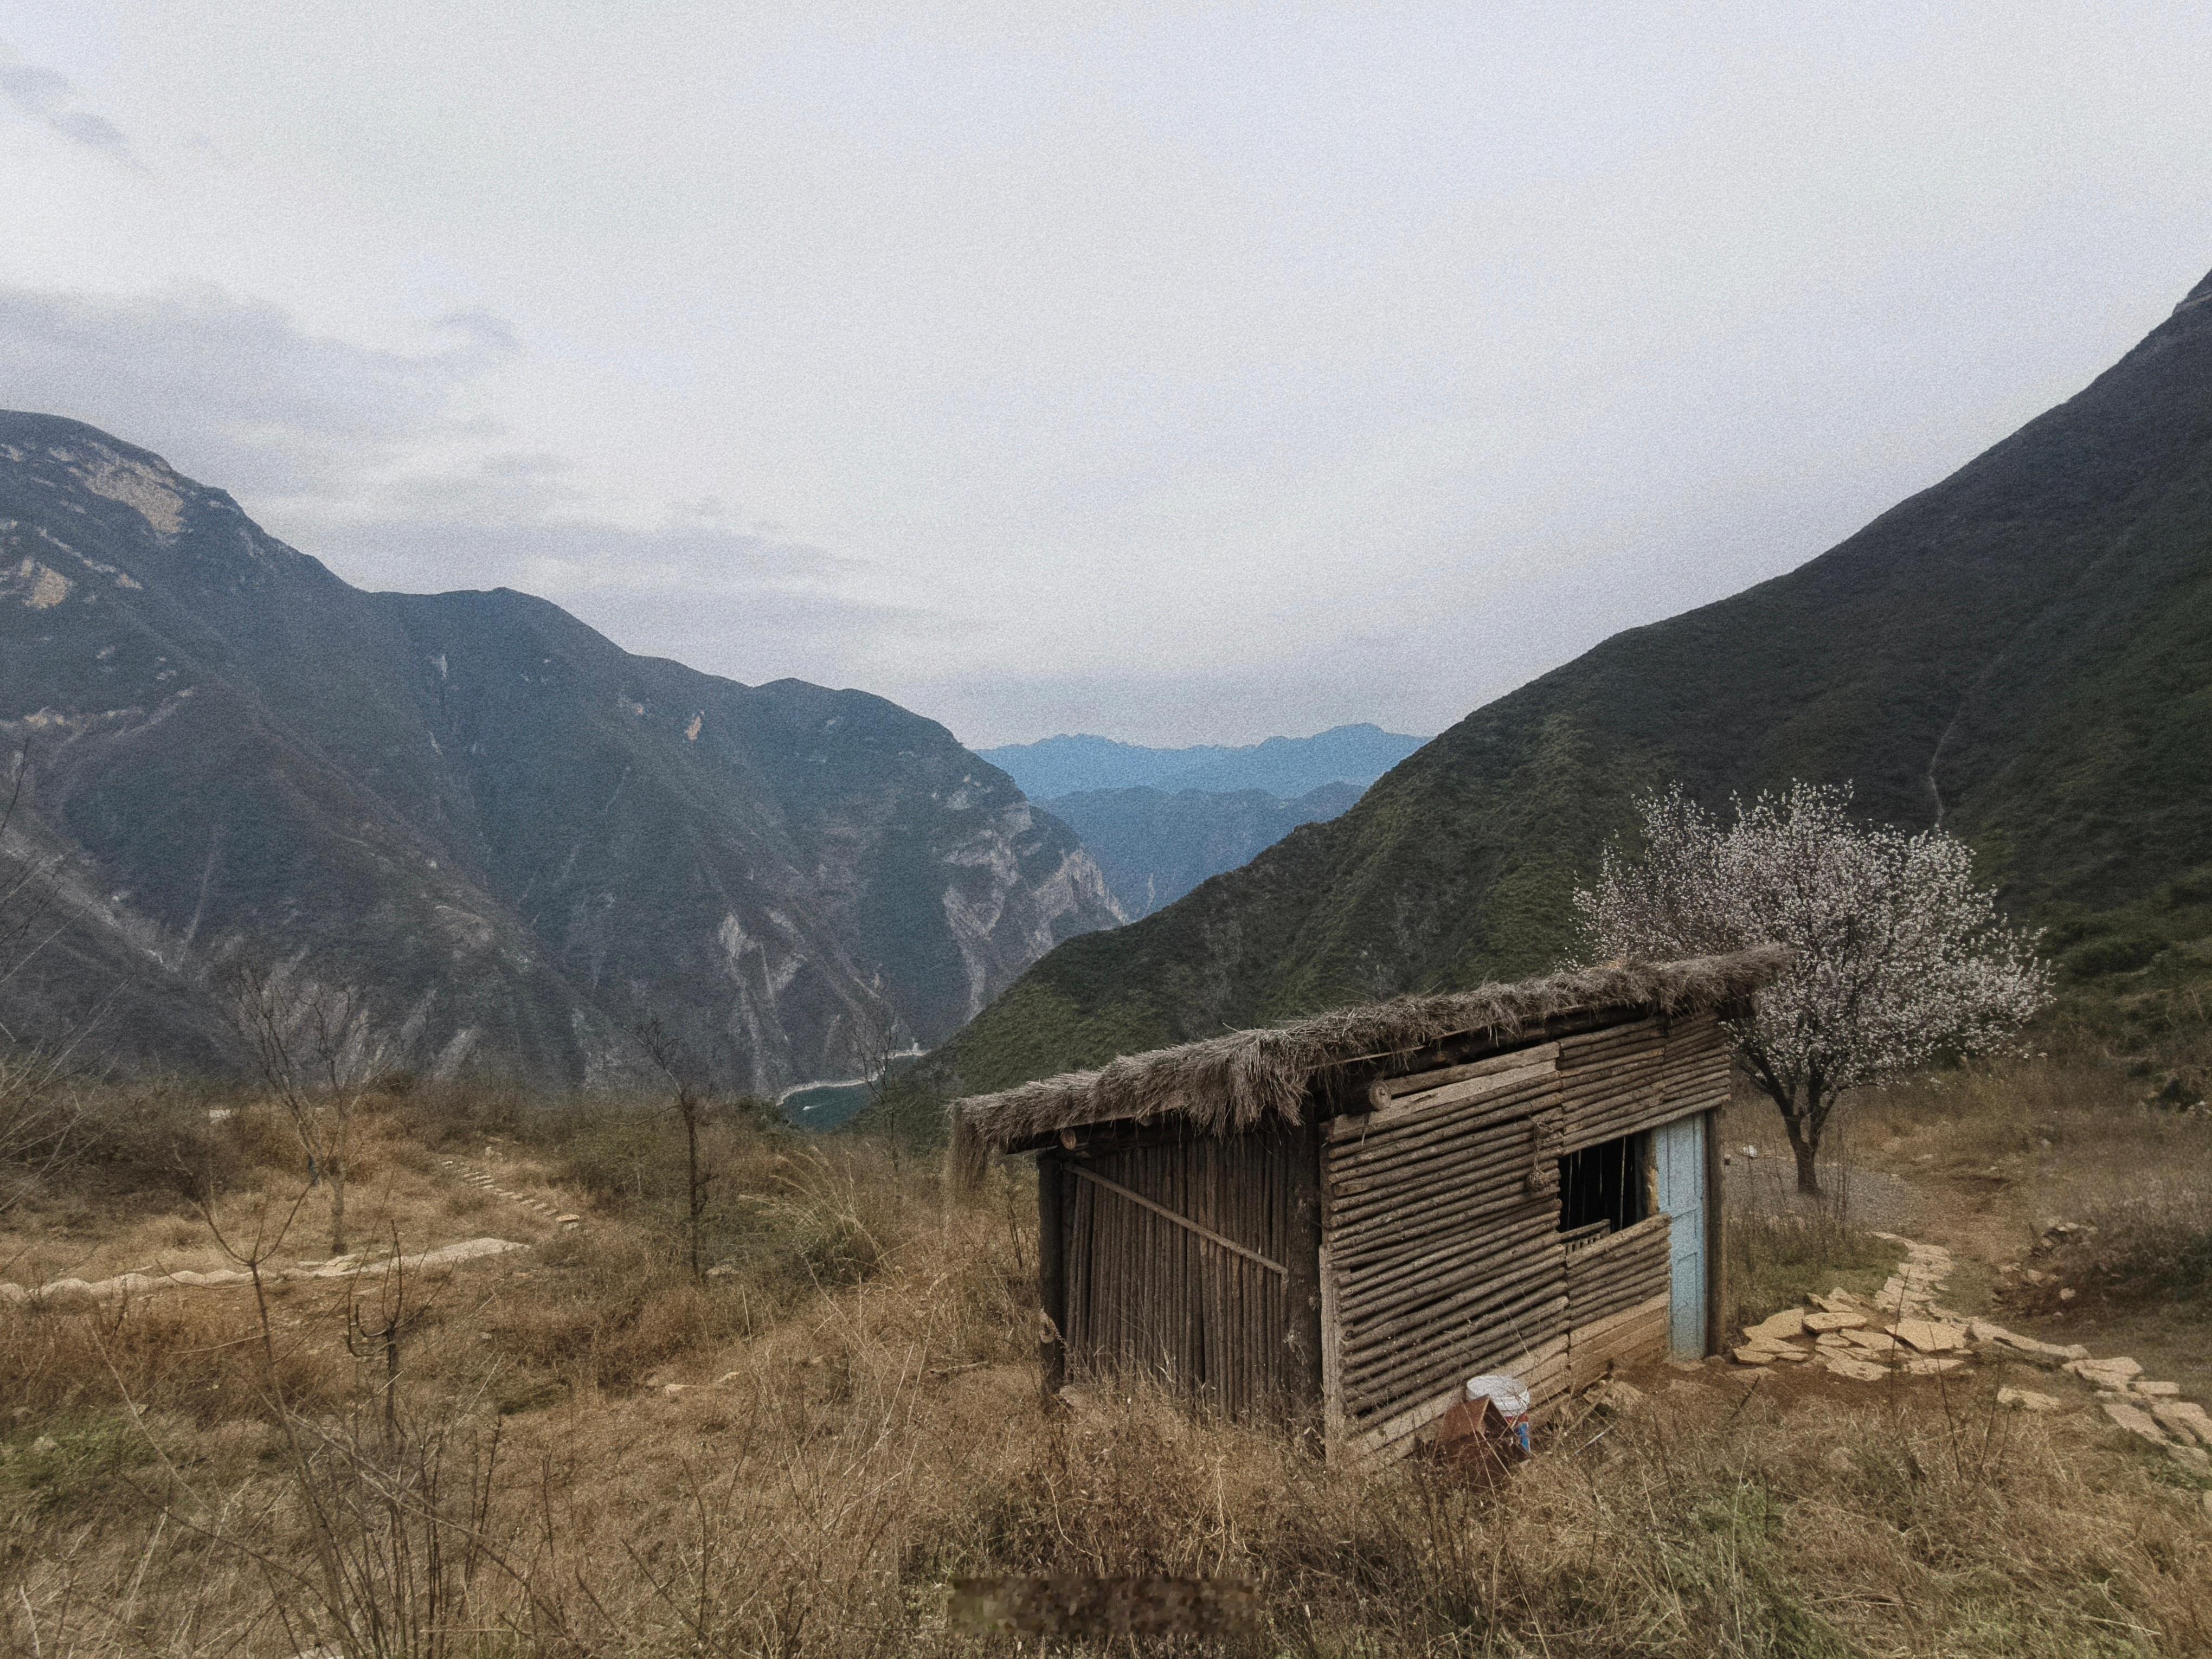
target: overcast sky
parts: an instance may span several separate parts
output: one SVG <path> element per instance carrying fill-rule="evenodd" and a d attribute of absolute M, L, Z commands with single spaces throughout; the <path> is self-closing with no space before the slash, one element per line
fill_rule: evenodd
<path fill-rule="evenodd" d="M 1247 741 L 1364 719 L 1425 734 L 1620 628 L 1671 614 L 1796 565 L 2087 382 L 2168 312 L 2212 260 L 2212 12 L 2199 4 L 1420 6 L 730 3 L 437 0 L 78 0 L 0 6 L 0 403 L 86 418 L 233 492 L 264 525 L 363 586 L 416 590 L 509 585 L 548 595 L 623 643 L 752 683 L 787 675 L 882 692 L 983 745 L 1083 729 L 1144 742 Z"/>

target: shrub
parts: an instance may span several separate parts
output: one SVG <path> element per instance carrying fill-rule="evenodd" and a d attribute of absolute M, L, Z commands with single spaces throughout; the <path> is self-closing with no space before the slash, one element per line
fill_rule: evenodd
<path fill-rule="evenodd" d="M 2068 951 L 2061 960 L 2068 971 L 2077 977 L 2087 978 L 2131 971 L 2148 965 L 2167 946 L 2166 939 L 2148 933 L 2137 932 L 2093 939 Z"/>

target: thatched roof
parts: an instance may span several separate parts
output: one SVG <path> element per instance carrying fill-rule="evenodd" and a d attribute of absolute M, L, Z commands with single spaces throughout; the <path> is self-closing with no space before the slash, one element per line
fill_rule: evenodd
<path fill-rule="evenodd" d="M 1502 1049 L 1536 1037 L 1561 1019 L 1632 1018 L 1717 1009 L 1741 1003 L 1784 965 L 1788 954 L 1778 946 L 1656 964 L 1611 965 L 1462 993 L 1407 997 L 1326 1013 L 1280 1027 L 1240 1031 L 1115 1060 L 1100 1070 L 1073 1073 L 954 1103 L 956 1138 L 1004 1151 L 1066 1127 L 1121 1121 L 1185 1121 L 1203 1133 L 1246 1130 L 1269 1118 L 1299 1121 L 1310 1081 L 1325 1068 L 1356 1066 L 1377 1076 L 1404 1069 L 1420 1050 L 1449 1038 L 1472 1037 L 1486 1048 Z"/>

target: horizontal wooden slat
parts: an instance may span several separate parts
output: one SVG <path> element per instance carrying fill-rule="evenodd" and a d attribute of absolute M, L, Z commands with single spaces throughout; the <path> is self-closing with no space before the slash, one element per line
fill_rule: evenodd
<path fill-rule="evenodd" d="M 1476 1097 L 1406 1114 L 1377 1127 L 1372 1124 L 1373 1115 L 1351 1121 L 1367 1127 L 1360 1132 L 1346 1133 L 1329 1141 L 1331 1167 L 1346 1168 L 1379 1164 L 1414 1148 L 1464 1136 L 1492 1122 L 1540 1110 L 1556 1102 L 1557 1086 L 1553 1075 L 1518 1073 L 1509 1085 Z"/>
<path fill-rule="evenodd" d="M 1571 1384 L 1577 1389 L 1595 1383 L 1613 1367 L 1662 1358 L 1667 1351 L 1669 1327 L 1669 1297 L 1662 1292 L 1595 1322 L 1571 1325 L 1568 1340 Z"/>
<path fill-rule="evenodd" d="M 1665 1023 L 1655 1018 L 1559 1039 L 1559 1066 L 1565 1072 L 1624 1053 L 1662 1046 L 1665 1040 Z"/>
<path fill-rule="evenodd" d="M 1440 1308 L 1465 1289 L 1501 1281 L 1522 1265 L 1518 1257 L 1557 1235 L 1548 1206 L 1531 1216 L 1482 1235 L 1439 1237 L 1431 1250 L 1405 1263 L 1368 1274 L 1344 1273 L 1340 1277 L 1340 1302 L 1343 1308 L 1347 1340 L 1357 1345 L 1380 1316 L 1412 1304 Z"/>
<path fill-rule="evenodd" d="M 1407 1395 L 1409 1386 L 1457 1366 L 1471 1373 L 1486 1368 L 1481 1357 L 1504 1344 L 1538 1341 L 1566 1328 L 1567 1303 L 1563 1289 L 1552 1281 L 1538 1279 L 1515 1285 L 1506 1299 L 1472 1310 L 1467 1319 L 1441 1321 L 1414 1342 L 1401 1343 L 1395 1348 L 1347 1358 L 1342 1382 L 1347 1412 L 1361 1417 Z"/>
<path fill-rule="evenodd" d="M 1357 1460 L 1401 1455 L 1419 1431 L 1444 1415 L 1463 1397 L 1466 1377 L 1491 1372 L 1510 1375 L 1531 1387 L 1532 1407 L 1540 1408 L 1558 1393 L 1554 1378 L 1561 1373 L 1567 1352 L 1566 1334 L 1561 1332 L 1533 1345 L 1514 1341 L 1472 1357 L 1467 1371 L 1443 1384 L 1434 1384 L 1407 1395 L 1405 1403 L 1389 1412 L 1380 1421 L 1370 1420 L 1351 1431 L 1344 1443 L 1347 1454 Z"/>
<path fill-rule="evenodd" d="M 1446 1232 L 1478 1233 L 1526 1206 L 1539 1206 L 1556 1213 L 1556 1173 L 1531 1192 L 1516 1182 L 1489 1186 L 1449 1199 L 1431 1198 L 1407 1211 L 1386 1212 L 1337 1238 L 1334 1255 L 1344 1272 L 1363 1273 L 1428 1248 L 1429 1241 Z"/>
<path fill-rule="evenodd" d="M 1498 1205 L 1481 1211 L 1468 1224 L 1412 1228 L 1392 1237 L 1389 1248 L 1333 1256 L 1339 1282 L 1347 1297 L 1358 1301 L 1385 1287 L 1410 1281 L 1418 1282 L 1461 1262 L 1478 1264 L 1486 1256 L 1494 1269 L 1506 1239 L 1544 1242 L 1555 1235 L 1556 1206 L 1547 1194 L 1516 1194 Z"/>
<path fill-rule="evenodd" d="M 1525 1178 L 1549 1152 L 1556 1162 L 1549 1125 L 1534 1118 L 1522 1118 L 1501 1127 L 1505 1132 L 1465 1146 L 1454 1145 L 1390 1170 L 1332 1171 L 1328 1184 L 1331 1220 L 1347 1226 L 1365 1212 L 1384 1206 L 1402 1206 L 1413 1192 L 1439 1186 L 1458 1189 L 1511 1174 Z"/>
<path fill-rule="evenodd" d="M 1547 1042 L 1489 1055 L 1474 1061 L 1375 1080 L 1369 1087 L 1369 1099 L 1377 1113 L 1388 1110 L 1394 1103 L 1465 1081 L 1530 1067 L 1556 1066 L 1559 1048 L 1556 1042 Z"/>
<path fill-rule="evenodd" d="M 1580 1260 L 1570 1267 L 1571 1274 L 1578 1267 L 1587 1267 L 1601 1258 L 1637 1250 L 1655 1236 L 1663 1241 L 1668 1236 L 1670 1218 L 1661 1212 L 1607 1234 L 1577 1253 Z"/>

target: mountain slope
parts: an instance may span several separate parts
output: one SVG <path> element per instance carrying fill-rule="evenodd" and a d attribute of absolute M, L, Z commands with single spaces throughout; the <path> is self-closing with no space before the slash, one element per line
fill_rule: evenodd
<path fill-rule="evenodd" d="M 2177 900 L 2176 880 L 2212 858 L 2212 276 L 2139 345 L 2086 390 L 1804 567 L 1723 602 L 1625 634 L 1464 719 L 1384 778 L 1344 817 L 1299 830 L 1251 863 L 1132 927 L 1065 945 L 1033 969 L 946 1049 L 938 1065 L 967 1087 L 991 1088 L 1138 1048 L 1410 988 L 1457 986 L 1546 967 L 1566 943 L 1570 890 L 1628 817 L 1632 795 L 1676 779 L 1710 803 L 1799 778 L 1853 781 L 1864 814 L 1910 825 L 1941 820 L 1971 840 L 2015 911 L 2060 920 Z"/>
<path fill-rule="evenodd" d="M 1175 749 L 1152 748 L 1089 734 L 1062 734 L 1034 742 L 977 750 L 980 757 L 1008 774 L 1031 799 L 1043 803 L 1070 793 L 1162 786 L 1178 775 L 1237 752 L 1224 745 L 1202 745 Z"/>
<path fill-rule="evenodd" d="M 584 1083 L 634 1063 L 625 1030 L 651 1014 L 747 1087 L 842 1073 L 884 1045 L 944 1036 L 1056 940 L 1119 919 L 1102 879 L 1073 837 L 934 724 L 876 697 L 787 681 L 750 688 L 623 652 L 552 605 L 510 592 L 416 596 L 362 593 L 254 526 L 227 495 L 179 477 L 157 458 L 71 421 L 0 414 L 0 740 L 31 746 L 33 786 L 7 856 L 44 858 L 63 930 L 35 969 L 0 987 L 0 1018 L 47 1030 L 119 995 L 107 1027 L 125 1050 L 198 1064 L 228 1045 L 207 985 L 210 967 L 240 952 L 368 989 L 416 1063 L 449 1068 L 470 1058 L 556 1081 Z"/>
<path fill-rule="evenodd" d="M 1066 735 L 978 752 L 1012 776 L 1031 799 L 1044 803 L 1073 793 L 1140 787 L 1234 793 L 1256 789 L 1287 800 L 1332 783 L 1349 783 L 1363 788 L 1421 746 L 1422 740 L 1363 723 L 1334 727 L 1306 738 L 1271 738 L 1260 744 L 1239 747 L 1205 745 L 1178 749 L 1152 749 L 1090 735 Z"/>
<path fill-rule="evenodd" d="M 1287 801 L 1259 788 L 1224 793 L 1194 788 L 1169 791 L 1151 787 L 1083 792 L 1055 798 L 1048 811 L 1074 830 L 1102 871 L 1126 915 L 1134 919 L 1153 913 L 1215 875 L 1237 868 L 1300 825 L 1339 816 L 1357 801 L 1362 791 L 1352 783 L 1332 782 Z"/>
<path fill-rule="evenodd" d="M 1259 789 L 1286 799 L 1302 796 L 1331 783 L 1347 783 L 1363 789 L 1422 746 L 1422 738 L 1385 732 L 1373 724 L 1339 726 L 1306 738 L 1271 738 L 1256 745 L 1236 750 L 1175 776 L 1171 782 L 1176 790 L 1240 791 Z"/>

